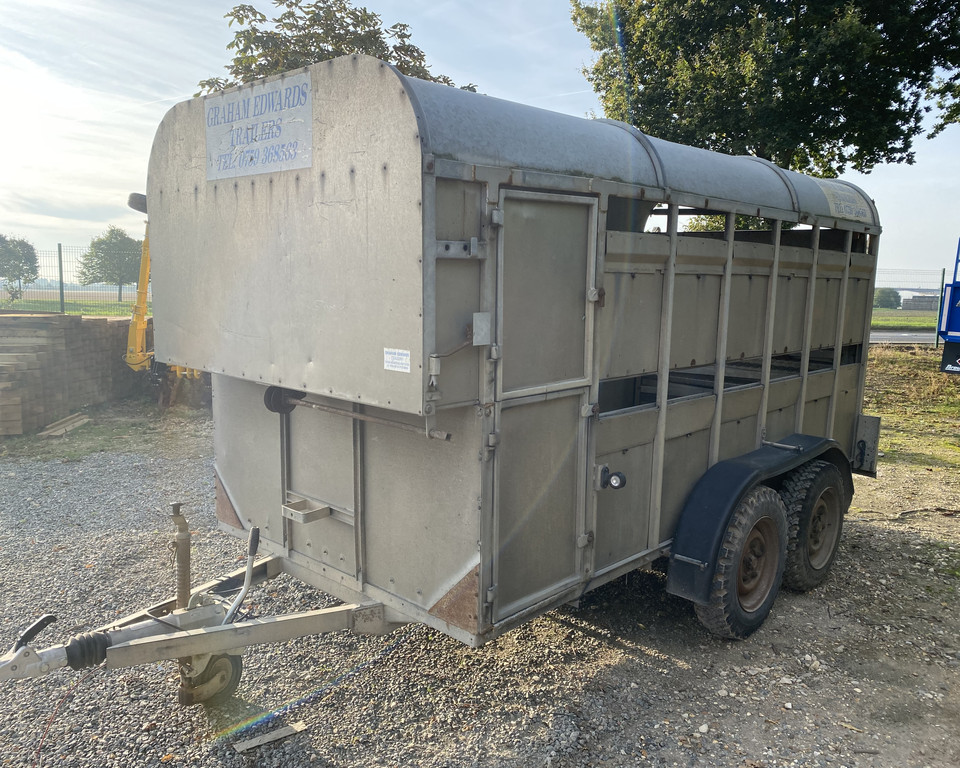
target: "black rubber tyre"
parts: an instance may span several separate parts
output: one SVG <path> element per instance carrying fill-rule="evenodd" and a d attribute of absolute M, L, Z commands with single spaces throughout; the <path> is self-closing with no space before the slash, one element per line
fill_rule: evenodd
<path fill-rule="evenodd" d="M 695 605 L 697 616 L 706 628 L 715 634 L 725 638 L 740 639 L 747 637 L 760 627 L 768 615 L 778 594 L 784 571 L 787 537 L 786 511 L 779 493 L 766 486 L 757 486 L 747 493 L 734 511 L 722 542 L 708 605 Z"/>
<path fill-rule="evenodd" d="M 181 673 L 181 686 L 179 692 L 179 703 L 184 706 L 190 706 L 196 704 L 215 704 L 226 700 L 236 691 L 241 678 L 243 669 L 241 656 L 224 654 L 212 657 L 203 672 L 194 680 L 186 679 Z"/>
<path fill-rule="evenodd" d="M 786 566 L 784 576 L 784 586 L 795 591 L 807 591 L 819 585 L 826 579 L 837 552 L 842 532 L 843 519 L 849 504 L 840 472 L 834 464 L 824 461 L 811 461 L 789 474 L 782 487 L 780 493 L 786 507 L 789 531 Z"/>

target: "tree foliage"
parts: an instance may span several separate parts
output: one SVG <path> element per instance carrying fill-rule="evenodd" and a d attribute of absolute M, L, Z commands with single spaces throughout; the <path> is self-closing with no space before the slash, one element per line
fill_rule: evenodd
<path fill-rule="evenodd" d="M 892 288 L 877 288 L 875 292 L 873 307 L 876 308 L 899 309 L 901 306 L 901 296 L 899 292 Z"/>
<path fill-rule="evenodd" d="M 92 239 L 89 248 L 81 257 L 81 264 L 77 274 L 81 284 L 86 285 L 97 283 L 113 284 L 118 286 L 118 302 L 122 300 L 122 290 L 124 285 L 134 283 L 138 280 L 143 241 L 131 238 L 123 229 L 111 225 L 101 236 Z"/>
<path fill-rule="evenodd" d="M 571 0 L 573 22 L 589 39 L 599 58 L 585 73 L 601 98 L 606 116 L 630 123 L 653 136 L 732 154 L 757 156 L 796 170 L 835 177 L 849 166 L 863 172 L 882 162 L 914 162 L 913 141 L 922 131 L 927 99 L 939 93 L 942 116 L 954 120 L 960 63 L 960 5 L 954 0 L 756 0 L 747 3 L 724 0 Z"/>
<path fill-rule="evenodd" d="M 207 93 L 344 55 L 360 53 L 370 55 L 395 65 L 403 74 L 449 85 L 455 85 L 449 77 L 429 72 L 424 52 L 411 42 L 411 33 L 408 24 L 397 23 L 385 28 L 380 16 L 363 7 L 356 8 L 347 0 L 316 0 L 310 3 L 299 0 L 271 0 L 281 13 L 271 19 L 251 5 L 243 4 L 234 7 L 226 16 L 231 27 L 237 25 L 234 38 L 226 47 L 234 53 L 233 61 L 226 67 L 229 76 L 209 78 L 199 83 L 200 93 Z M 465 89 L 474 90 L 474 86 L 470 85 Z"/>
<path fill-rule="evenodd" d="M 24 239 L 0 235 L 0 277 L 5 281 L 5 288 L 12 301 L 22 298 L 23 284 L 29 284 L 37 280 L 39 276 L 39 270 L 37 254 L 33 245 Z"/>
<path fill-rule="evenodd" d="M 694 232 L 724 231 L 726 227 L 726 216 L 719 214 L 704 214 L 690 217 L 685 226 L 683 231 Z M 735 216 L 735 230 L 772 230 L 772 220 L 754 216 L 740 215 Z M 782 222 L 781 227 L 790 228 L 796 224 L 790 222 Z"/>
<path fill-rule="evenodd" d="M 931 90 L 931 96 L 936 99 L 936 105 L 940 110 L 939 119 L 930 134 L 931 139 L 940 134 L 948 125 L 960 123 L 960 76 L 955 74 L 953 78 L 940 77 Z"/>

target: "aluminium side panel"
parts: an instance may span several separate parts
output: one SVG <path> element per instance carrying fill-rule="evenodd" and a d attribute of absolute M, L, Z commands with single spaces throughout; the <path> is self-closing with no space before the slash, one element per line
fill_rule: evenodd
<path fill-rule="evenodd" d="M 399 603 L 406 603 L 463 629 L 476 632 L 479 615 L 480 517 L 482 482 L 480 454 L 482 416 L 474 406 L 441 410 L 437 417 L 437 427 L 452 434 L 449 441 L 434 439 L 378 423 L 363 423 L 363 477 L 365 581 Z"/>
<path fill-rule="evenodd" d="M 279 485 L 281 458 L 278 416 L 265 408 L 263 402 L 264 388 L 254 383 L 214 373 L 211 377 L 213 395 L 212 409 L 215 426 L 214 435 L 214 455 L 216 476 L 225 498 L 218 499 L 218 516 L 225 530 L 244 537 L 251 526 L 260 527 L 264 539 L 281 538 L 281 499 Z M 238 520 L 231 520 L 227 505 L 236 513 Z M 237 532 L 238 523 L 245 529 Z"/>
<path fill-rule="evenodd" d="M 244 529 L 260 526 L 262 549 L 293 563 L 299 576 L 345 601 L 362 594 L 390 605 L 413 620 L 421 620 L 463 639 L 476 637 L 481 629 L 480 575 L 481 415 L 474 406 L 443 410 L 436 425 L 451 434 L 451 440 L 438 440 L 397 425 L 413 426 L 414 416 L 401 421 L 396 414 L 373 409 L 335 413 L 299 406 L 290 414 L 287 449 L 281 444 L 280 416 L 263 407 L 264 386 L 232 377 L 214 375 L 216 473 Z M 313 507 L 330 507 L 330 513 L 307 520 L 283 519 L 283 451 L 289 474 L 289 491 L 310 500 Z M 224 528 L 241 537 L 247 532 L 224 520 Z M 335 401 L 311 397 L 310 402 L 333 406 Z M 354 419 L 351 412 L 379 420 L 375 422 Z"/>

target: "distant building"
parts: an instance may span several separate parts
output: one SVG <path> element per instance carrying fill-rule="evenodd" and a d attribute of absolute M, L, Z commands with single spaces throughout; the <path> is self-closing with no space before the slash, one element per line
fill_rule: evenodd
<path fill-rule="evenodd" d="M 906 310 L 938 311 L 940 298 L 936 295 L 916 295 L 902 300 L 901 308 Z"/>

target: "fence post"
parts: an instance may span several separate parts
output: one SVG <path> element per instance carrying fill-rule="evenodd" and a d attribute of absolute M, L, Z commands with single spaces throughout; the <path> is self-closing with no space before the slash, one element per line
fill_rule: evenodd
<path fill-rule="evenodd" d="M 58 243 L 57 245 L 58 263 L 59 287 L 60 313 L 65 315 L 64 274 L 62 248 L 62 244 Z"/>

